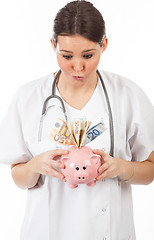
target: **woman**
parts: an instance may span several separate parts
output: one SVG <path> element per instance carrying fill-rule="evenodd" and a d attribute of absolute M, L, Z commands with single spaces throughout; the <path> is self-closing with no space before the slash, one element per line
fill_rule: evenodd
<path fill-rule="evenodd" d="M 103 239 L 120 240 L 135 239 L 132 207 L 131 184 L 148 184 L 153 181 L 154 173 L 154 155 L 153 151 L 154 133 L 153 128 L 154 112 L 153 107 L 141 89 L 132 82 L 120 76 L 102 71 L 101 74 L 107 89 L 112 110 L 114 131 L 114 149 L 113 156 L 110 156 L 110 131 L 108 111 L 103 89 L 96 71 L 102 54 L 105 50 L 108 42 L 105 32 L 105 25 L 102 15 L 90 2 L 82 1 L 74 1 L 69 3 L 57 13 L 54 23 L 54 33 L 51 41 L 61 72 L 57 77 L 55 93 L 63 99 L 69 121 L 75 118 L 85 118 L 95 124 L 99 122 L 102 118 L 107 130 L 93 141 L 88 144 L 95 152 L 101 156 L 102 164 L 100 168 L 96 186 L 91 188 L 81 184 L 77 189 L 69 189 L 59 168 L 66 168 L 63 164 L 56 160 L 63 154 L 67 154 L 69 150 L 48 139 L 50 128 L 58 117 L 65 119 L 58 107 L 49 108 L 60 104 L 55 98 L 49 102 L 47 118 L 43 121 L 40 141 L 38 141 L 41 113 L 44 101 L 51 93 L 51 89 L 55 73 L 27 84 L 18 91 L 1 126 L 1 161 L 12 165 L 12 176 L 17 186 L 28 190 L 28 198 L 26 212 L 21 233 L 21 240 L 59 240 L 66 239 L 95 240 Z"/>

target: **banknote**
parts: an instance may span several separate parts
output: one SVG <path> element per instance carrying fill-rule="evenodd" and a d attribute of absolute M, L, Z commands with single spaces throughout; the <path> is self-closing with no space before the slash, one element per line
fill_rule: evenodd
<path fill-rule="evenodd" d="M 86 132 L 89 128 L 91 124 L 91 122 L 81 118 L 82 119 L 74 119 L 68 123 L 69 128 L 75 143 L 76 144 L 78 148 L 80 148 L 85 139 L 86 133 Z"/>
<path fill-rule="evenodd" d="M 78 119 L 74 119 L 68 122 L 68 124 L 63 120 L 59 118 L 58 118 L 55 123 L 51 132 L 50 137 L 56 142 L 65 145 L 75 145 L 79 148 L 83 145 L 85 145 L 90 142 L 94 140 L 94 139 L 102 134 L 106 129 L 105 125 L 104 125 L 103 121 L 100 122 L 91 128 L 90 129 L 91 122 L 83 118 Z"/>
<path fill-rule="evenodd" d="M 85 135 L 86 135 L 85 138 L 83 145 L 85 145 L 90 142 L 94 140 L 94 139 L 102 134 L 106 129 L 105 125 L 103 121 L 101 121 L 101 122 L 97 124 L 88 130 Z"/>
<path fill-rule="evenodd" d="M 53 128 L 51 132 L 50 137 L 51 138 L 56 142 L 64 145 L 75 145 L 74 140 L 72 137 L 67 125 L 67 123 L 63 120 L 59 118 L 58 118 L 54 124 Z"/>

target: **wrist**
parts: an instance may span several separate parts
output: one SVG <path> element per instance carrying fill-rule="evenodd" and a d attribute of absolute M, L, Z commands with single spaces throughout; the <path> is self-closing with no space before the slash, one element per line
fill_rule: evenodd
<path fill-rule="evenodd" d="M 123 164 L 124 162 L 121 173 L 119 176 L 119 179 L 123 181 L 128 182 L 131 180 L 132 180 L 132 179 L 134 175 L 135 169 L 134 165 L 132 161 L 128 161 L 122 160 L 124 161 Z"/>
<path fill-rule="evenodd" d="M 123 180 L 126 182 L 127 182 L 131 181 L 134 175 L 135 169 L 134 165 L 131 161 L 127 161 L 129 162 L 129 165 L 131 165 L 131 175 L 127 178 Z"/>
<path fill-rule="evenodd" d="M 33 157 L 27 164 L 30 172 L 37 175 L 38 174 L 39 176 L 39 174 L 36 169 L 36 157 Z"/>

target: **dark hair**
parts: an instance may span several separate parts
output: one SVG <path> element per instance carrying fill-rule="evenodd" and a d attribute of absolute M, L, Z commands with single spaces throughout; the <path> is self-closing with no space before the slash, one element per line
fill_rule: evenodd
<path fill-rule="evenodd" d="M 98 42 L 101 46 L 106 33 L 104 20 L 101 14 L 93 5 L 93 4 L 87 1 L 72 1 L 66 5 L 61 9 L 59 11 L 56 16 L 54 21 L 53 32 L 53 37 L 55 48 L 57 44 L 57 39 L 58 35 L 65 36 L 70 36 L 76 34 L 78 34 L 94 42 Z"/>

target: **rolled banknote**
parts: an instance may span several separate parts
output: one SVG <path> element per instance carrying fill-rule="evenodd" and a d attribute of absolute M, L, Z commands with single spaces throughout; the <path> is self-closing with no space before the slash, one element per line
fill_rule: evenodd
<path fill-rule="evenodd" d="M 82 145 L 86 145 L 88 143 L 92 141 L 97 137 L 101 135 L 106 129 L 106 128 L 103 122 L 101 120 L 101 122 L 97 124 L 88 130 L 86 133 L 85 139 Z"/>
<path fill-rule="evenodd" d="M 88 130 L 91 124 L 91 122 L 86 120 L 83 120 L 82 122 L 81 137 L 79 147 L 81 147 L 83 143 L 84 142 L 86 137 L 86 133 Z"/>
<path fill-rule="evenodd" d="M 84 133 L 83 125 L 83 121 L 81 120 L 75 120 L 74 123 L 74 134 L 75 140 L 77 144 L 78 147 L 80 147 L 80 144 L 82 136 Z"/>
<path fill-rule="evenodd" d="M 78 148 L 80 148 L 80 147 L 84 141 L 86 135 L 86 131 L 89 129 L 91 122 L 81 118 L 82 119 L 74 119 L 68 123 L 68 124 L 72 137 L 73 138 L 75 143 Z"/>

